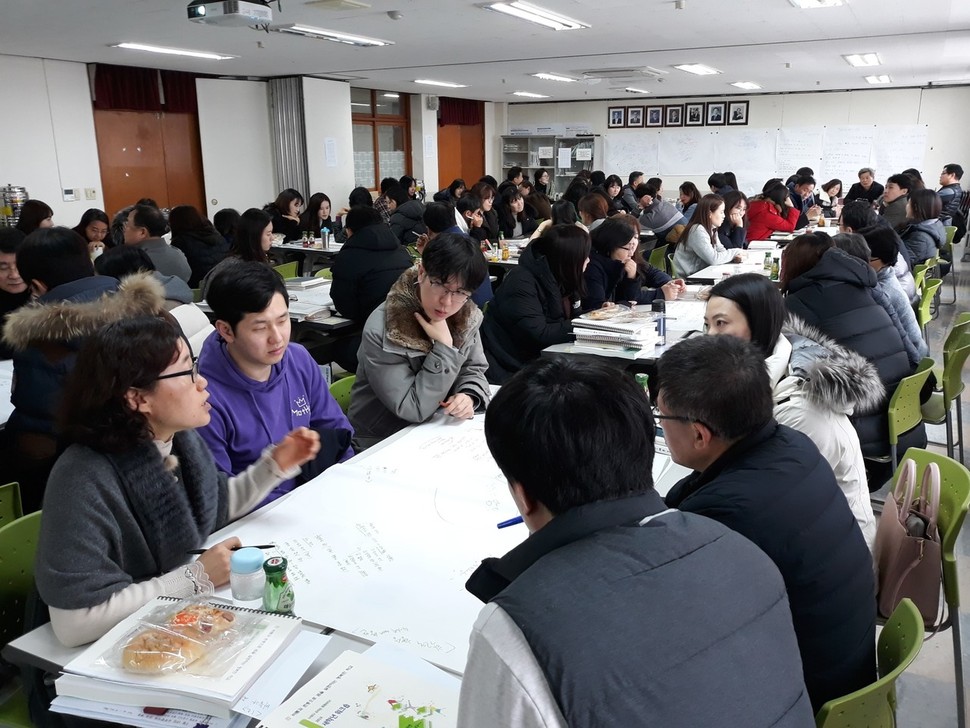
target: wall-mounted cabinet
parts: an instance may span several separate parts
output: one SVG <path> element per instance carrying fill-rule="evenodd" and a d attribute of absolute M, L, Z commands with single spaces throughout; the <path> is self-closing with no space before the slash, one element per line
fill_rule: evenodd
<path fill-rule="evenodd" d="M 563 192 L 571 179 L 581 170 L 593 170 L 595 162 L 602 158 L 602 138 L 598 136 L 568 137 L 544 136 L 502 136 L 502 180 L 506 179 L 509 171 L 514 166 L 522 167 L 525 175 L 532 179 L 537 170 L 546 169 L 550 174 L 549 195 L 554 198 Z"/>

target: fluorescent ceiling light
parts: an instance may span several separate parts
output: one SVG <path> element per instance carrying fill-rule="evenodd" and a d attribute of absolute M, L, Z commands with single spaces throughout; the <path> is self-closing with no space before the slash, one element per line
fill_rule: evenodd
<path fill-rule="evenodd" d="M 361 47 L 376 47 L 393 45 L 393 42 L 369 37 L 335 31 L 299 24 L 275 26 L 270 29 L 281 33 L 298 35 L 311 38 L 320 39 Z"/>
<path fill-rule="evenodd" d="M 674 66 L 674 68 L 696 75 L 713 75 L 720 74 L 721 71 L 703 64 L 684 64 Z"/>
<path fill-rule="evenodd" d="M 123 42 L 109 46 L 120 48 L 161 54 L 181 56 L 210 60 L 227 60 L 239 57 L 237 56 L 214 53 L 148 45 L 139 43 Z"/>
<path fill-rule="evenodd" d="M 384 93 L 381 97 L 395 99 L 399 98 L 399 94 L 395 93 Z"/>
<path fill-rule="evenodd" d="M 530 92 L 522 91 L 516 91 L 511 94 L 522 97 L 533 98 L 549 98 L 548 95 L 539 94 Z"/>
<path fill-rule="evenodd" d="M 427 79 L 419 79 L 414 81 L 413 83 L 451 88 L 463 88 L 467 85 Z"/>
<path fill-rule="evenodd" d="M 729 84 L 740 89 L 747 90 L 758 90 L 762 88 L 759 84 L 753 82 L 747 81 L 740 81 Z"/>
<path fill-rule="evenodd" d="M 842 56 L 847 63 L 854 67 L 864 67 L 881 65 L 881 61 L 876 53 L 867 53 L 863 54 L 856 54 L 844 55 Z"/>
<path fill-rule="evenodd" d="M 650 91 L 633 87 L 627 87 L 623 90 L 630 93 L 647 94 L 651 93 Z"/>
<path fill-rule="evenodd" d="M 579 81 L 577 79 L 556 74 L 546 73 L 536 73 L 531 75 L 534 77 L 544 80 L 563 82 L 570 83 Z"/>
<path fill-rule="evenodd" d="M 843 0 L 789 0 L 790 3 L 797 8 L 802 9 L 809 9 L 833 7 L 838 7 L 843 5 Z"/>
<path fill-rule="evenodd" d="M 588 24 L 520 0 L 516 0 L 512 2 L 500 2 L 487 4 L 480 7 L 506 14 L 556 30 L 573 30 L 591 27 Z"/>
<path fill-rule="evenodd" d="M 888 84 L 892 82 L 891 76 L 887 75 L 871 75 L 864 78 L 869 83 L 875 85 Z"/>
<path fill-rule="evenodd" d="M 350 106 L 368 107 L 368 109 L 371 105 L 370 103 L 356 102 L 351 102 Z"/>

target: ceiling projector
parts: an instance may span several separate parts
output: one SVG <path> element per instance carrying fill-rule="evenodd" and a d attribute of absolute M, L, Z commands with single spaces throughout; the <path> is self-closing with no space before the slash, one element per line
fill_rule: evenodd
<path fill-rule="evenodd" d="M 272 10 L 260 2 L 245 0 L 193 0 L 187 7 L 188 19 L 195 22 L 206 24 L 226 26 L 252 26 L 265 25 L 272 22 Z"/>

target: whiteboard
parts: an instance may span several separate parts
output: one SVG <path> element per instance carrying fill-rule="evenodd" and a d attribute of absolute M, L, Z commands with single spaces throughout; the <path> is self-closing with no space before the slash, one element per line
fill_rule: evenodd
<path fill-rule="evenodd" d="M 880 125 L 876 129 L 871 158 L 871 165 L 882 179 L 908 168 L 922 169 L 925 159 L 928 130 L 928 125 Z"/>
<path fill-rule="evenodd" d="M 706 129 L 665 129 L 660 138 L 659 175 L 679 174 L 690 175 L 709 175 L 715 168 L 716 146 L 716 132 Z"/>
<path fill-rule="evenodd" d="M 776 157 L 775 175 L 785 181 L 800 168 L 808 167 L 821 174 L 823 150 L 824 127 L 819 126 L 782 128 L 778 130 L 777 138 Z"/>
<path fill-rule="evenodd" d="M 765 182 L 775 175 L 775 154 L 777 130 L 773 128 L 724 128 L 716 132 L 716 146 L 715 169 L 722 172 L 729 171 L 733 172 L 737 178 L 740 189 L 750 194 L 760 192 Z"/>
<path fill-rule="evenodd" d="M 844 126 L 826 126 L 824 136 L 824 156 L 818 178 L 825 180 L 837 178 L 843 181 L 845 189 L 857 179 L 859 169 L 871 166 L 872 145 L 875 137 L 875 125 L 846 125 Z"/>
<path fill-rule="evenodd" d="M 650 175 L 659 167 L 659 150 L 660 130 L 625 130 L 608 132 L 605 136 L 605 157 L 607 174 L 618 174 L 625 183 L 630 172 L 638 169 Z"/>

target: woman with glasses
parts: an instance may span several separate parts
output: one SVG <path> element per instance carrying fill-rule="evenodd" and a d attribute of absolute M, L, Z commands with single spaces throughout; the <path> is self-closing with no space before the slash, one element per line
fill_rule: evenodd
<path fill-rule="evenodd" d="M 62 432 L 69 445 L 54 466 L 47 487 L 37 551 L 35 578 L 40 595 L 49 608 L 53 630 L 62 644 L 74 646 L 93 641 L 155 596 L 192 597 L 208 582 L 217 587 L 228 582 L 230 549 L 241 544 L 235 536 L 209 548 L 187 566 L 187 552 L 201 547 L 213 532 L 252 509 L 279 481 L 292 476 L 319 450 L 319 435 L 303 427 L 292 431 L 242 474 L 232 477 L 218 471 L 208 448 L 195 430 L 210 421 L 206 382 L 176 321 L 169 314 L 131 318 L 111 323 L 87 339 L 80 352 L 64 398 Z"/>
<path fill-rule="evenodd" d="M 705 314 L 705 327 L 709 335 L 725 334 L 754 343 L 764 356 L 772 388 L 774 417 L 780 423 L 802 432 L 812 440 L 831 467 L 870 548 L 874 542 L 876 524 L 871 505 L 860 440 L 848 416 L 872 411 L 881 401 L 883 387 L 875 367 L 859 354 L 838 344 L 796 317 L 787 313 L 783 297 L 775 285 L 762 275 L 753 273 L 732 276 L 714 286 L 710 292 Z"/>
<path fill-rule="evenodd" d="M 483 315 L 470 297 L 487 276 L 487 265 L 478 245 L 467 236 L 455 233 L 442 233 L 426 244 L 419 264 L 405 271 L 391 288 L 385 301 L 372 312 L 364 326 L 348 416 L 356 434 L 354 444 L 356 451 L 369 447 L 411 424 L 426 421 L 438 411 L 459 419 L 470 418 L 488 404 L 490 392 L 485 376 L 487 365 L 479 333 Z"/>
<path fill-rule="evenodd" d="M 702 198 L 688 224 L 682 233 L 674 255 L 674 262 L 677 272 L 685 277 L 689 277 L 698 271 L 710 266 L 733 262 L 740 262 L 741 258 L 736 249 L 726 249 L 718 239 L 718 230 L 725 219 L 725 201 L 720 195 L 708 194 Z"/>
<path fill-rule="evenodd" d="M 673 281 L 670 276 L 647 263 L 638 252 L 639 242 L 639 224 L 635 217 L 626 215 L 608 218 L 591 233 L 591 246 L 590 261 L 584 273 L 585 293 L 582 298 L 582 307 L 584 311 L 605 307 L 617 303 L 643 304 L 652 302 L 656 297 L 674 301 L 685 288 L 683 280 Z"/>

